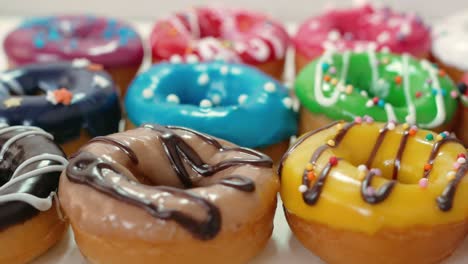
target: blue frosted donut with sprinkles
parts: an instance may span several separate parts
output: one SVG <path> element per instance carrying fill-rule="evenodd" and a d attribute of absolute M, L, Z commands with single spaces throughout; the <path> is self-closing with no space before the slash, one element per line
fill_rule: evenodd
<path fill-rule="evenodd" d="M 252 67 L 243 65 L 214 61 L 201 63 L 162 63 L 153 65 L 149 70 L 139 75 L 130 86 L 125 99 L 125 104 L 130 125 L 137 126 L 147 123 L 182 126 L 201 131 L 232 142 L 245 147 L 254 148 L 264 152 L 274 159 L 281 156 L 287 148 L 291 136 L 296 134 L 297 128 L 297 116 L 293 108 L 293 100 L 289 97 L 287 88 L 278 82 Z"/>
<path fill-rule="evenodd" d="M 106 72 L 96 68 L 95 65 L 84 59 L 78 59 L 71 62 L 63 62 L 34 64 L 0 73 L 0 123 L 5 123 L 11 125 L 24 125 L 40 127 L 53 135 L 56 142 L 60 144 L 67 154 L 72 154 L 83 144 L 93 137 L 117 132 L 119 125 L 121 114 L 118 92 L 115 84 Z"/>
<path fill-rule="evenodd" d="M 68 61 L 79 58 L 84 58 L 96 64 L 100 64 L 108 71 L 124 93 L 126 88 L 137 72 L 143 60 L 144 52 L 142 41 L 136 30 L 129 23 L 112 18 L 89 15 L 60 15 L 30 18 L 24 21 L 15 29 L 7 35 L 3 44 L 10 66 L 23 66 L 27 64 L 43 62 Z"/>

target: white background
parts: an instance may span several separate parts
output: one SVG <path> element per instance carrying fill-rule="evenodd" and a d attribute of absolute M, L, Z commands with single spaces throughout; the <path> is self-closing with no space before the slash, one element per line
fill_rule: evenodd
<path fill-rule="evenodd" d="M 353 0 L 233 0 L 199 0 L 195 1 L 187 0 L 0 0 L 0 16 L 25 15 L 41 15 L 53 13 L 70 13 L 77 12 L 94 13 L 136 19 L 151 20 L 167 14 L 171 11 L 183 9 L 192 6 L 206 4 L 220 4 L 232 6 L 238 6 L 265 11 L 269 13 L 275 17 L 284 21 L 293 22 L 300 21 L 313 14 L 316 14 L 322 11 L 324 7 L 331 5 L 342 6 L 350 5 Z M 373 1 L 379 3 L 384 3 L 399 10 L 403 10 L 417 13 L 429 20 L 433 20 L 460 10 L 468 8 L 468 0 L 388 0 L 384 1 Z M 356 2 L 363 2 L 359 0 Z"/>

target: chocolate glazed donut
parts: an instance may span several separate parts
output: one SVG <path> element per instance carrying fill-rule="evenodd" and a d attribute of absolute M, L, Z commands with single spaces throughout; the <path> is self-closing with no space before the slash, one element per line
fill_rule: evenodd
<path fill-rule="evenodd" d="M 24 263 L 41 254 L 54 244 L 62 237 L 67 225 L 59 215 L 53 202 L 53 198 L 58 186 L 60 173 L 65 168 L 67 161 L 63 152 L 53 141 L 53 136 L 36 127 L 14 126 L 9 127 L 4 125 L 0 127 L 0 246 L 1 250 L 0 263 Z"/>
<path fill-rule="evenodd" d="M 195 263 L 243 263 L 258 253 L 269 239 L 272 229 L 272 221 L 276 205 L 276 194 L 278 187 L 278 180 L 272 169 L 272 160 L 263 154 L 222 141 L 186 128 L 154 125 L 145 125 L 144 127 L 108 136 L 94 138 L 72 158 L 61 181 L 60 194 L 64 209 L 70 218 L 80 250 L 92 263 L 148 263 L 156 261 L 163 263 L 181 263 L 186 260 Z M 128 252 L 118 249 L 127 246 L 133 249 Z"/>
<path fill-rule="evenodd" d="M 72 144 L 81 139 L 86 141 L 93 137 L 117 132 L 121 113 L 117 91 L 114 83 L 108 74 L 101 70 L 102 67 L 81 59 L 70 62 L 61 62 L 46 64 L 37 64 L 11 70 L 0 73 L 0 117 L 2 121 L 11 125 L 32 125 L 40 127 L 53 135 L 56 142 L 63 145 L 65 151 L 69 154 L 78 149 Z"/>

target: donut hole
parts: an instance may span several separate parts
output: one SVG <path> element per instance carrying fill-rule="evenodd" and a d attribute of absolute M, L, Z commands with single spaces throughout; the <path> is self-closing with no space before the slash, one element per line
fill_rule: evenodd
<path fill-rule="evenodd" d="M 378 140 L 379 132 L 377 125 L 371 129 L 365 125 L 357 125 L 350 130 L 338 147 L 333 149 L 335 155 L 356 168 L 360 165 L 365 165 L 371 160 L 371 166 L 367 169 L 379 169 L 382 173 L 382 177 L 390 180 L 395 179 L 402 184 L 417 184 L 421 178 L 424 166 L 432 149 L 432 143 L 413 136 L 409 137 L 401 155 L 400 164 L 400 168 L 397 174 L 395 174 L 396 159 L 403 136 L 404 131 L 400 128 L 387 132 L 380 146 L 374 155 L 372 152 Z M 446 158 L 447 164 L 452 164 L 449 157 Z M 445 159 L 445 157 L 440 157 L 440 161 Z M 435 170 L 434 175 L 438 175 Z"/>

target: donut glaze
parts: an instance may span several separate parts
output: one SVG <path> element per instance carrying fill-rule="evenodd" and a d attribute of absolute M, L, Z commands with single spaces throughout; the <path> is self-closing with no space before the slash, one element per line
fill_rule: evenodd
<path fill-rule="evenodd" d="M 461 12 L 435 24 L 433 32 L 433 40 L 432 51 L 433 55 L 445 65 L 458 69 L 459 71 L 468 72 L 468 60 L 466 59 L 468 56 L 468 46 L 465 44 L 468 43 L 468 11 L 466 10 Z"/>
<path fill-rule="evenodd" d="M 125 104 L 130 121 L 137 126 L 147 123 L 155 123 L 163 125 L 174 125 L 187 127 L 207 133 L 245 147 L 256 148 L 267 146 L 283 141 L 296 133 L 297 129 L 296 113 L 292 110 L 292 100 L 288 95 L 287 89 L 278 82 L 253 68 L 242 65 L 219 62 L 209 62 L 197 64 L 187 64 L 183 63 L 171 64 L 166 63 L 156 64 L 146 72 L 139 75 L 131 85 L 125 99 Z"/>
<path fill-rule="evenodd" d="M 370 46 L 379 50 L 386 50 L 395 53 L 409 53 L 416 57 L 427 57 L 430 50 L 431 40 L 430 32 L 428 27 L 424 25 L 420 18 L 414 15 L 397 13 L 388 8 L 377 9 L 370 5 L 364 5 L 364 6 L 343 10 L 336 9 L 330 10 L 323 14 L 306 20 L 299 28 L 293 40 L 297 52 L 309 60 L 311 60 L 319 56 L 326 50 L 330 49 L 340 51 L 351 50 L 360 52 L 364 51 Z"/>
<path fill-rule="evenodd" d="M 284 59 L 289 40 L 288 34 L 279 23 L 262 14 L 241 9 L 197 7 L 184 12 L 179 12 L 156 23 L 151 34 L 151 44 L 153 61 L 172 60 L 189 60 L 198 59 L 204 61 L 208 60 L 221 59 L 233 62 L 241 62 L 254 65 L 262 63 Z"/>
<path fill-rule="evenodd" d="M 41 211 L 48 211 L 53 205 L 52 200 L 58 186 L 59 178 L 60 174 L 68 163 L 62 151 L 53 141 L 53 137 L 41 129 L 35 127 L 17 126 L 10 126 L 2 125 L 0 128 L 0 170 L 1 174 L 0 181 L 0 230 L 4 230 L 11 226 L 22 223 L 34 217 Z"/>
<path fill-rule="evenodd" d="M 467 218 L 468 204 L 465 199 L 468 189 L 466 150 L 460 141 L 447 133 L 438 134 L 412 126 L 404 125 L 372 123 L 346 123 L 338 121 L 328 126 L 303 136 L 290 150 L 285 156 L 279 171 L 282 178 L 281 195 L 287 210 L 305 219 L 327 224 L 335 228 L 342 228 L 372 234 L 384 228 L 405 228 L 413 226 L 428 226 L 463 221 Z"/>
<path fill-rule="evenodd" d="M 3 72 L 0 76 L 0 117 L 2 122 L 12 125 L 32 125 L 41 127 L 52 134 L 57 142 L 61 144 L 80 137 L 81 130 L 85 129 L 92 137 L 116 132 L 121 115 L 119 102 L 116 88 L 108 74 L 101 70 L 94 70 L 93 65 L 84 60 L 75 60 L 71 62 L 61 62 L 45 64 L 36 64 Z"/>
<path fill-rule="evenodd" d="M 18 66 L 32 63 L 56 61 L 69 61 L 78 58 L 85 58 L 95 63 L 108 67 L 140 65 L 142 61 L 144 52 L 141 39 L 133 28 L 124 22 L 108 18 L 85 15 L 71 15 L 67 16 L 39 17 L 24 21 L 19 27 L 8 34 L 4 42 L 4 48 L 11 64 Z"/>
<path fill-rule="evenodd" d="M 216 254 L 211 255 L 213 248 L 223 251 L 227 249 L 216 246 L 218 237 L 233 232 L 240 232 L 247 224 L 260 218 L 274 206 L 278 181 L 272 169 L 272 160 L 265 155 L 249 149 L 241 148 L 231 144 L 185 128 L 154 125 L 145 125 L 144 127 L 94 139 L 72 158 L 61 180 L 60 187 L 60 195 L 63 206 L 74 228 L 101 238 L 116 241 L 144 241 L 157 249 L 165 243 L 169 243 L 170 248 L 178 248 L 185 243 L 208 244 L 207 252 L 197 252 L 198 264 L 200 259 L 211 260 L 206 263 L 218 263 L 212 261 Z M 143 254 L 153 254 L 154 260 L 160 260 L 166 253 L 160 248 L 159 251 L 148 251 Z M 180 259 L 185 254 L 170 255 L 163 263 L 179 263 L 173 259 Z M 267 233 L 271 234 L 271 217 Z M 78 244 L 82 249 L 86 249 L 85 245 Z M 186 248 L 188 253 L 194 250 Z"/>
<path fill-rule="evenodd" d="M 456 112 L 459 93 L 456 87 L 446 73 L 426 60 L 417 60 L 407 55 L 398 55 L 370 51 L 363 53 L 345 52 L 341 54 L 327 53 L 307 66 L 299 75 L 295 83 L 297 95 L 303 106 L 310 112 L 323 114 L 334 120 L 344 119 L 348 121 L 367 115 L 378 122 L 395 121 L 403 123 L 416 124 L 423 128 L 437 128 L 451 122 Z"/>

